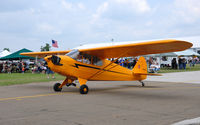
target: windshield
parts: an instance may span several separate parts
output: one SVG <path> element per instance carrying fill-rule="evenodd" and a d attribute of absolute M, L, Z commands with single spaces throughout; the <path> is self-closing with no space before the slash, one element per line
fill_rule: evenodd
<path fill-rule="evenodd" d="M 78 49 L 74 49 L 76 50 L 73 50 L 66 54 L 68 56 L 76 60 L 79 54 L 79 53 Z"/>

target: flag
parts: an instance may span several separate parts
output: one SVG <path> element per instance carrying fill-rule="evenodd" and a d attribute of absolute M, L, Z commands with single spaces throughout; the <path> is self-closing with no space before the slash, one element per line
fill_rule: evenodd
<path fill-rule="evenodd" d="M 58 48 L 58 44 L 56 40 L 52 40 L 52 46 Z"/>

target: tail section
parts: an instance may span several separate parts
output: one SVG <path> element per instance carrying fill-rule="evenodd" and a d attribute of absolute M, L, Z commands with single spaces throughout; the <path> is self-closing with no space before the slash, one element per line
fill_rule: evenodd
<path fill-rule="evenodd" d="M 133 69 L 134 70 L 132 70 L 134 74 L 142 74 L 140 75 L 145 74 L 147 75 L 147 65 L 146 61 L 144 57 L 140 57 Z"/>
<path fill-rule="evenodd" d="M 140 57 L 138 61 L 132 71 L 133 73 L 133 75 L 142 75 L 145 80 L 146 78 L 146 76 L 149 75 L 161 76 L 161 74 L 149 73 L 147 71 L 147 65 L 146 61 L 144 57 Z"/>

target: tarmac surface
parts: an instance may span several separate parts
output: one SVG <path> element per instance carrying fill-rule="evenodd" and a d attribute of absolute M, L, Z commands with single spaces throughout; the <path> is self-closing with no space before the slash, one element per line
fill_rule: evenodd
<path fill-rule="evenodd" d="M 83 95 L 79 94 L 79 89 L 74 87 L 64 87 L 62 92 L 54 92 L 52 88 L 54 82 L 44 83 L 35 83 L 20 85 L 6 86 L 0 87 L 0 125 L 167 125 L 176 123 L 183 120 L 196 118 L 200 116 L 200 81 L 200 77 L 199 79 L 200 72 L 189 72 L 187 73 L 169 73 L 159 77 L 149 77 L 145 82 L 146 86 L 142 88 L 140 83 L 136 81 L 131 81 L 127 82 L 121 81 L 113 82 L 115 81 L 103 81 L 99 82 L 95 81 L 91 81 L 87 84 L 90 90 L 87 95 Z M 190 77 L 193 78 L 190 83 Z"/>

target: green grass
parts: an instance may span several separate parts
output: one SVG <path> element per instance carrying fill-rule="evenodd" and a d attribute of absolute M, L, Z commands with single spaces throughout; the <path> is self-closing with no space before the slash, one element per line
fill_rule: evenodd
<path fill-rule="evenodd" d="M 164 73 L 177 72 L 181 72 L 194 71 L 200 71 L 200 64 L 196 64 L 194 67 L 190 67 L 189 64 L 186 66 L 186 70 L 182 69 L 182 70 L 177 69 L 177 70 L 169 68 L 161 68 L 161 70 L 157 73 Z"/>
<path fill-rule="evenodd" d="M 50 74 L 50 78 L 48 79 L 46 74 L 40 74 L 24 73 L 25 74 L 19 73 L 15 73 L 9 74 L 5 73 L 1 73 L 0 76 L 0 86 L 12 85 L 17 84 L 33 83 L 34 82 L 47 82 L 51 81 L 64 80 L 65 77 L 61 76 L 62 75 L 55 74 L 55 79 L 52 79 Z"/>

